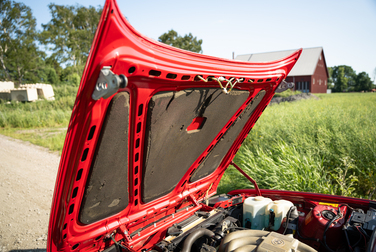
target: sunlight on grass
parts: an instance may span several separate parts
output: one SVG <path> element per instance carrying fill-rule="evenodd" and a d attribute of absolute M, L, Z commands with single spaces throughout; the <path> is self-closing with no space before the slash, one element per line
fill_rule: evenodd
<path fill-rule="evenodd" d="M 267 108 L 240 149 L 234 161 L 250 175 L 256 179 L 261 188 L 279 189 L 317 192 L 359 197 L 370 197 L 375 198 L 376 164 L 376 95 L 372 93 L 352 93 L 350 94 L 327 94 L 318 95 L 322 100 L 304 100 L 297 102 L 281 104 Z M 218 191 L 222 193 L 231 189 L 249 187 L 249 183 L 234 169 L 228 169 L 221 181 Z"/>

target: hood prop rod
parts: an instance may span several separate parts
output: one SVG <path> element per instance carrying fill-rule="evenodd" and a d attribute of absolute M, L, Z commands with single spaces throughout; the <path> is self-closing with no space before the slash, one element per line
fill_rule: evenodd
<path fill-rule="evenodd" d="M 253 179 L 248 175 L 238 166 L 232 161 L 229 163 L 233 166 L 244 176 L 254 185 L 256 192 L 257 196 L 262 196 L 261 192 L 255 180 Z"/>

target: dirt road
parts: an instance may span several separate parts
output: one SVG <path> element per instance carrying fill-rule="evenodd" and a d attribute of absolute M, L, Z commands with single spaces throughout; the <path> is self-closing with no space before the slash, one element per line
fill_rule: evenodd
<path fill-rule="evenodd" d="M 6 251 L 29 250 L 39 251 L 46 249 L 46 245 L 48 225 L 51 204 L 55 181 L 60 158 L 57 153 L 51 153 L 46 149 L 24 142 L 0 135 L 0 252 Z"/>

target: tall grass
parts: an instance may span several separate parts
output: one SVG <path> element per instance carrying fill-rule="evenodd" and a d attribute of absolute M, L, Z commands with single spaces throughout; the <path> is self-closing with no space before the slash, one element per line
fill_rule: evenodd
<path fill-rule="evenodd" d="M 68 85 L 63 85 L 61 86 L 53 86 L 55 97 L 55 101 L 50 101 L 44 100 L 40 101 L 23 103 L 21 102 L 7 102 L 0 99 L 0 127 L 5 128 L 31 128 L 64 126 L 68 125 L 72 109 L 74 105 L 75 98 L 77 91 L 77 87 L 73 87 Z"/>
<path fill-rule="evenodd" d="M 354 93 L 352 94 L 342 94 L 318 95 L 322 100 L 304 100 L 292 103 L 284 103 L 268 107 L 240 149 L 234 161 L 258 181 L 261 188 L 267 188 L 328 193 L 348 196 L 376 198 L 376 105 L 376 95 L 371 93 Z M 249 183 L 235 170 L 229 169 L 225 174 L 220 184 L 219 192 L 224 192 L 230 189 L 249 187 Z"/>

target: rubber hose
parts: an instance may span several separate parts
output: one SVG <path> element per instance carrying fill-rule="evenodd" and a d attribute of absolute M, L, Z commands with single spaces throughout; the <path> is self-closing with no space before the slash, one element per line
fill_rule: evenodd
<path fill-rule="evenodd" d="M 330 248 L 329 247 L 326 242 L 326 233 L 329 228 L 333 222 L 340 218 L 340 213 L 341 215 L 340 208 L 342 206 L 339 206 L 338 210 L 338 214 L 331 220 L 326 224 L 325 229 L 323 235 L 323 242 L 322 242 L 324 246 L 327 250 L 327 251 L 332 252 L 336 252 Z"/>
<path fill-rule="evenodd" d="M 207 229 L 201 228 L 192 232 L 185 240 L 181 252 L 190 252 L 192 246 L 195 241 L 204 236 L 214 237 L 215 233 Z"/>
<path fill-rule="evenodd" d="M 376 229 L 374 229 L 370 238 L 370 240 L 368 244 L 368 246 L 366 250 L 366 252 L 368 252 L 375 251 L 376 243 Z"/>

